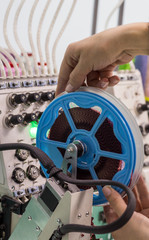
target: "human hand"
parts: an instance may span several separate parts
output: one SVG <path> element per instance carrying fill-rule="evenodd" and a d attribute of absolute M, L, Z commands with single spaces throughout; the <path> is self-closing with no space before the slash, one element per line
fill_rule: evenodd
<path fill-rule="evenodd" d="M 136 24 L 130 24 L 107 30 L 75 43 L 69 45 L 67 49 L 63 60 L 61 66 L 59 76 L 57 89 L 56 94 L 57 95 L 64 91 L 71 92 L 77 90 L 80 86 L 85 84 L 85 79 L 88 86 L 98 87 L 104 89 L 108 86 L 113 86 L 119 82 L 118 76 L 113 76 L 113 71 L 116 66 L 122 64 L 127 63 L 132 60 L 135 55 L 148 53 L 148 27 L 147 23 L 138 23 Z"/>
<path fill-rule="evenodd" d="M 149 218 L 149 193 L 145 182 L 142 176 L 139 179 L 139 180 L 133 190 L 134 194 L 136 198 L 136 211 L 144 215 Z"/>
<path fill-rule="evenodd" d="M 149 239 L 149 220 L 147 217 L 140 213 L 136 212 L 134 212 L 131 218 L 128 222 L 126 222 L 128 223 L 118 230 L 112 233 L 113 238 L 116 240 L 144 240 Z M 110 204 L 110 206 L 105 206 L 104 209 L 105 214 L 107 222 L 110 223 L 114 221 L 119 217 L 122 215 L 126 208 L 126 204 L 125 202 L 117 192 L 113 189 L 108 187 L 104 187 L 103 190 L 103 192 Z"/>

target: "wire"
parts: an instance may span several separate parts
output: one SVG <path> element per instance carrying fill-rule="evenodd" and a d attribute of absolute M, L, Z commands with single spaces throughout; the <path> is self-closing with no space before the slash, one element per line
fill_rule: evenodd
<path fill-rule="evenodd" d="M 51 171 L 52 168 L 55 168 L 55 166 L 51 159 L 50 159 L 46 153 L 45 153 L 40 149 L 31 145 L 24 143 L 8 143 L 4 144 L 0 144 L 0 151 L 14 150 L 17 149 L 24 149 L 29 151 L 32 152 L 33 155 L 39 159 L 44 166 L 44 167 L 50 171 Z"/>
<path fill-rule="evenodd" d="M 0 52 L 0 66 L 1 74 L 0 78 L 5 79 L 6 79 L 6 74 L 5 69 L 3 63 L 1 59 L 1 55 L 2 55 Z"/>
<path fill-rule="evenodd" d="M 46 75 L 45 70 L 44 62 L 41 46 L 41 37 L 40 39 L 41 35 L 41 31 L 44 19 L 47 11 L 50 4 L 51 0 L 47 0 L 47 2 L 41 16 L 38 27 L 37 34 L 37 45 L 40 59 L 41 69 L 41 75 Z"/>
<path fill-rule="evenodd" d="M 59 179 L 60 181 L 74 184 L 79 185 L 91 186 L 95 186 L 100 185 L 100 186 L 111 185 L 116 186 L 121 188 L 127 193 L 128 199 L 128 204 L 126 209 L 122 215 L 115 221 L 109 224 L 102 226 L 88 226 L 76 224 L 68 224 L 64 225 L 54 232 L 54 235 L 56 235 L 58 235 L 58 239 L 64 235 L 70 232 L 80 232 L 96 234 L 100 234 L 112 232 L 117 230 L 123 226 L 128 222 L 132 215 L 134 211 L 136 206 L 136 202 L 135 197 L 133 193 L 128 187 L 121 183 L 115 181 L 107 180 L 79 180 L 73 179 L 63 173 L 62 170 L 57 168 L 49 157 L 42 150 L 35 147 L 34 146 L 22 143 L 11 143 L 7 144 L 0 144 L 0 151 L 18 149 L 25 149 L 32 152 L 33 155 L 39 159 L 39 160 L 48 171 L 51 177 L 51 173 L 53 174 L 55 178 Z M 53 235 L 54 239 L 56 239 L 55 236 L 54 237 Z"/>
<path fill-rule="evenodd" d="M 7 28 L 8 18 L 11 8 L 14 2 L 14 0 L 11 0 L 8 5 L 4 18 L 3 27 L 3 31 L 5 40 L 8 47 L 13 54 L 17 60 L 22 71 L 22 73 L 21 77 L 26 77 L 26 72 L 24 64 L 22 61 L 22 60 L 15 50 L 14 49 L 11 44 L 8 38 L 7 32 Z M 15 66 L 15 62 L 14 58 L 12 62 L 13 66 Z M 20 73 L 18 68 L 17 75 L 18 76 L 20 77 Z"/>
<path fill-rule="evenodd" d="M 28 26 L 28 32 L 29 40 L 31 48 L 34 61 L 34 63 L 35 75 L 37 76 L 41 75 L 39 73 L 39 70 L 37 60 L 36 52 L 32 36 L 32 26 L 33 16 L 36 8 L 38 4 L 39 0 L 36 0 L 32 6 L 29 17 Z"/>
<path fill-rule="evenodd" d="M 62 235 L 66 234 L 70 232 L 80 232 L 96 234 L 103 234 L 115 231 L 122 227 L 123 226 L 128 222 L 132 215 L 135 209 L 136 203 L 136 201 L 134 195 L 130 189 L 126 186 L 121 183 L 115 181 L 107 180 L 76 180 L 71 178 L 67 176 L 62 172 L 59 172 L 59 173 L 55 175 L 57 176 L 59 180 L 65 181 L 73 184 L 80 185 L 94 186 L 101 185 L 99 186 L 111 185 L 116 186 L 122 189 L 127 193 L 128 199 L 129 204 L 128 202 L 127 208 L 120 218 L 113 222 L 107 225 L 101 226 L 87 226 L 75 224 L 68 224 L 63 226 L 59 229 L 59 233 L 60 231 Z"/>
<path fill-rule="evenodd" d="M 115 12 L 122 4 L 124 1 L 125 0 L 119 0 L 119 1 L 110 13 L 106 21 L 105 25 L 105 29 L 109 28 L 108 27 L 109 22 L 112 16 Z"/>
<path fill-rule="evenodd" d="M 57 66 L 56 61 L 56 49 L 59 41 L 62 36 L 63 33 L 66 27 L 67 26 L 70 19 L 74 10 L 75 6 L 77 2 L 77 0 L 73 0 L 73 2 L 67 17 L 57 37 L 54 43 L 52 53 L 52 57 L 54 70 L 54 74 L 58 74 Z"/>
<path fill-rule="evenodd" d="M 20 71 L 15 60 L 9 52 L 4 49 L 5 48 L 0 47 L 0 50 L 11 62 L 12 63 L 15 70 L 16 77 L 19 78 L 20 76 Z M 18 74 L 19 71 L 19 76 Z M 10 64 L 9 65 L 10 67 Z"/>
<path fill-rule="evenodd" d="M 24 4 L 26 0 L 22 0 L 20 3 L 20 5 L 19 5 L 15 15 L 13 28 L 14 34 L 15 39 L 20 49 L 23 54 L 24 58 L 25 57 L 27 64 L 28 75 L 29 77 L 33 77 L 33 73 L 31 65 L 31 63 L 27 54 L 20 41 L 17 30 L 17 27 L 19 15 Z"/>
<path fill-rule="evenodd" d="M 8 61 L 4 56 L 4 55 L 0 53 L 0 57 L 2 61 L 3 61 L 7 68 L 8 72 L 8 78 L 11 78 L 12 80 L 13 76 L 12 70 Z"/>
<path fill-rule="evenodd" d="M 52 75 L 53 74 L 50 60 L 49 47 L 49 43 L 52 31 L 54 26 L 59 13 L 62 6 L 64 2 L 64 0 L 61 0 L 58 5 L 55 13 L 52 20 L 51 24 L 50 24 L 46 38 L 45 47 L 46 58 L 47 66 L 48 75 Z"/>

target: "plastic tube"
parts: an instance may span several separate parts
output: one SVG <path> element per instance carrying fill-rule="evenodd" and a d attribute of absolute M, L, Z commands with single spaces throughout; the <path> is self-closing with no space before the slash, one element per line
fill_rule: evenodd
<path fill-rule="evenodd" d="M 105 29 L 109 28 L 108 27 L 109 22 L 112 16 L 115 12 L 122 4 L 124 1 L 125 0 L 120 0 L 113 9 L 110 13 L 106 21 L 105 25 Z"/>
<path fill-rule="evenodd" d="M 39 69 L 37 61 L 36 51 L 35 48 L 32 36 L 32 26 L 33 16 L 36 8 L 38 4 L 39 0 L 35 0 L 30 12 L 28 24 L 28 32 L 29 40 L 31 48 L 34 61 L 34 63 L 35 75 L 37 76 L 41 75 L 39 73 Z"/>
<path fill-rule="evenodd" d="M 18 67 L 16 62 L 14 58 L 12 56 L 8 51 L 1 47 L 0 48 L 0 52 L 4 54 L 10 61 L 12 63 L 15 70 L 15 75 L 18 79 L 20 76 L 20 72 L 19 67 Z M 18 73 L 19 71 L 19 75 Z"/>
<path fill-rule="evenodd" d="M 8 70 L 8 78 L 14 79 L 13 78 L 13 74 L 12 70 L 8 61 L 3 55 L 4 54 L 0 53 L 0 58 L 4 63 L 6 66 Z"/>
<path fill-rule="evenodd" d="M 15 39 L 20 49 L 23 54 L 24 58 L 25 57 L 27 64 L 27 69 L 28 75 L 29 77 L 33 77 L 33 73 L 31 65 L 31 63 L 27 54 L 27 53 L 23 47 L 19 38 L 17 30 L 17 27 L 19 15 L 24 4 L 26 0 L 22 0 L 19 5 L 15 15 L 13 28 L 14 34 Z"/>
<path fill-rule="evenodd" d="M 22 73 L 21 77 L 26 77 L 26 70 L 23 62 L 22 61 L 22 60 L 15 50 L 14 49 L 11 44 L 8 38 L 7 32 L 7 28 L 8 18 L 11 8 L 14 2 L 14 0 L 10 0 L 12 1 L 9 1 L 9 3 L 4 17 L 3 28 L 4 37 L 7 45 L 9 49 L 13 54 L 17 60 L 22 71 Z M 20 77 L 20 73 L 18 68 L 17 73 L 17 77 Z M 16 63 L 14 59 L 13 59 L 12 63 L 15 67 L 15 63 Z"/>
<path fill-rule="evenodd" d="M 57 66 L 56 61 L 56 49 L 60 39 L 61 38 L 64 31 L 71 17 L 75 7 L 77 0 L 73 0 L 73 2 L 67 17 L 57 37 L 54 43 L 52 51 L 52 57 L 54 74 L 58 74 Z"/>
<path fill-rule="evenodd" d="M 46 59 L 47 65 L 48 75 L 52 75 L 53 74 L 52 69 L 51 63 L 50 61 L 49 46 L 50 37 L 54 26 L 59 13 L 62 6 L 64 2 L 64 0 L 61 0 L 58 5 L 55 13 L 52 20 L 51 24 L 50 24 L 46 38 L 45 47 Z"/>
<path fill-rule="evenodd" d="M 5 69 L 3 63 L 1 59 L 1 54 L 0 57 L 0 66 L 1 74 L 0 78 L 5 79 L 6 79 L 6 74 Z"/>
<path fill-rule="evenodd" d="M 44 19 L 49 6 L 51 2 L 51 0 L 47 0 L 47 2 L 42 13 L 39 23 L 37 33 L 37 44 L 39 55 L 41 67 L 41 75 L 46 75 L 44 64 L 44 62 L 41 46 L 41 31 Z"/>

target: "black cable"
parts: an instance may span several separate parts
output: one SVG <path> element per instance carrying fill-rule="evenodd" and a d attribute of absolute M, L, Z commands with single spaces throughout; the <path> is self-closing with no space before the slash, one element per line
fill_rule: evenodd
<path fill-rule="evenodd" d="M 14 150 L 17 149 L 24 149 L 29 151 L 32 152 L 33 155 L 38 158 L 44 167 L 49 171 L 54 167 L 55 167 L 55 165 L 52 160 L 51 160 L 47 154 L 40 149 L 32 145 L 31 145 L 24 143 L 8 143 L 4 144 L 0 144 L 0 151 Z"/>
<path fill-rule="evenodd" d="M 59 172 L 58 175 L 59 180 L 62 180 L 73 184 L 80 185 L 94 186 L 101 185 L 99 186 L 111 185 L 116 186 L 122 189 L 127 193 L 128 199 L 128 203 L 127 207 L 125 211 L 120 218 L 113 222 L 107 225 L 101 226 L 86 226 L 74 224 L 68 224 L 63 226 L 58 230 L 63 234 L 65 234 L 71 232 L 82 232 L 96 234 L 102 234 L 112 232 L 117 230 L 127 223 L 131 217 L 135 209 L 136 205 L 136 201 L 133 193 L 128 187 L 121 183 L 115 181 L 109 180 L 76 180 L 69 177 L 64 174 L 65 173 Z"/>
<path fill-rule="evenodd" d="M 127 194 L 128 198 L 128 203 L 127 207 L 125 211 L 120 218 L 113 222 L 109 224 L 102 226 L 87 226 L 75 224 L 67 224 L 61 227 L 57 230 L 58 235 L 62 236 L 70 232 L 80 232 L 96 234 L 100 234 L 112 232 L 117 230 L 127 223 L 131 217 L 135 209 L 136 203 L 136 201 L 133 193 L 128 187 L 121 183 L 115 181 L 107 180 L 76 180 L 69 177 L 62 172 L 62 170 L 57 168 L 52 161 L 48 156 L 48 155 L 41 150 L 31 145 L 26 144 L 22 143 L 11 143 L 9 144 L 0 144 L 0 151 L 18 149 L 25 149 L 31 152 L 36 156 L 43 165 L 48 171 L 47 171 L 49 174 L 54 176 L 61 181 L 67 182 L 70 183 L 77 185 L 81 185 L 94 186 L 101 185 L 99 186 L 111 185 L 119 187 L 124 190 Z"/>

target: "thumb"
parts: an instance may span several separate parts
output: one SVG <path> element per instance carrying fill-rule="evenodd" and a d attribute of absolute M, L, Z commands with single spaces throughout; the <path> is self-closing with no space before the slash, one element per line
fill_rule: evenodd
<path fill-rule="evenodd" d="M 67 92 L 71 92 L 76 90 L 81 86 L 82 86 L 83 83 L 87 75 L 90 71 L 86 69 L 84 62 L 83 64 L 82 61 L 79 61 L 77 65 L 75 67 L 71 73 L 69 77 L 69 80 L 65 90 Z"/>
<path fill-rule="evenodd" d="M 113 189 L 113 188 L 105 186 L 102 190 L 107 200 L 109 201 L 110 205 L 114 211 L 118 216 L 121 216 L 126 209 L 126 204 L 118 192 Z"/>

